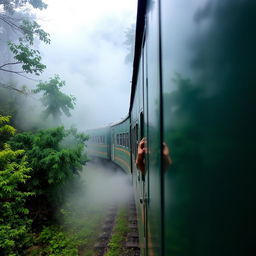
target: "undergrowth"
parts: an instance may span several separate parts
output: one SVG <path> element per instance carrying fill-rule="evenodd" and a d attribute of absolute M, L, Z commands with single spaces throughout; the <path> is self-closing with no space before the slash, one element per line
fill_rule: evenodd
<path fill-rule="evenodd" d="M 114 228 L 113 234 L 109 243 L 109 249 L 106 255 L 107 256 L 120 256 L 122 251 L 124 239 L 127 232 L 128 233 L 129 232 L 128 223 L 127 213 L 127 209 L 126 209 L 122 207 L 118 210 L 118 212 L 116 220 L 116 224 Z"/>

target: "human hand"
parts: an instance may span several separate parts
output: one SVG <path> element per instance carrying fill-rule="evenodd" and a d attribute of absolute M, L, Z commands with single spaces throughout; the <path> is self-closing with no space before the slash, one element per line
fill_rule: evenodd
<path fill-rule="evenodd" d="M 145 172 L 145 160 L 144 160 L 146 148 L 145 146 L 146 142 L 146 139 L 144 138 L 139 142 L 137 152 L 136 164 L 137 166 L 144 175 Z"/>

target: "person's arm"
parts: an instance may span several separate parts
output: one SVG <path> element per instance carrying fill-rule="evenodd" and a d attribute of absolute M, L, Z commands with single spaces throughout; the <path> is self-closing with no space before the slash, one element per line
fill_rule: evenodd
<path fill-rule="evenodd" d="M 138 167 L 143 174 L 145 173 L 145 138 L 143 138 L 138 145 L 137 156 L 136 161 L 136 163 L 137 169 Z"/>

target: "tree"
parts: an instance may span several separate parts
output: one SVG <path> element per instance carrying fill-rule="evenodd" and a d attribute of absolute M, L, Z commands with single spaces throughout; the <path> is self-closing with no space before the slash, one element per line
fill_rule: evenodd
<path fill-rule="evenodd" d="M 46 8 L 48 6 L 41 0 L 0 0 L 0 5 L 2 5 L 4 10 L 5 11 L 12 14 L 13 12 L 19 8 L 26 6 L 26 5 L 30 5 L 34 8 L 40 9 L 41 10 Z"/>
<path fill-rule="evenodd" d="M 7 73 L 10 73 L 22 76 L 26 74 L 31 74 L 40 75 L 46 67 L 45 65 L 41 63 L 41 59 L 40 52 L 32 47 L 34 44 L 36 37 L 38 40 L 48 44 L 50 43 L 49 34 L 42 29 L 39 24 L 35 22 L 27 12 L 21 12 L 21 7 L 27 6 L 28 4 L 32 7 L 42 9 L 47 7 L 41 0 L 14 0 L 8 1 L 0 0 L 0 8 L 2 4 L 4 11 L 0 12 L 0 26 L 2 30 L 2 36 L 7 46 L 7 53 L 8 51 L 7 58 L 0 65 L 0 71 Z M 6 46 L 2 45 L 3 49 Z"/>
<path fill-rule="evenodd" d="M 135 24 L 133 24 L 126 30 L 125 35 L 126 39 L 125 39 L 124 43 L 127 47 L 128 53 L 125 58 L 125 63 L 131 63 L 133 61 L 134 53 L 135 34 Z"/>
<path fill-rule="evenodd" d="M 89 137 L 81 133 L 77 133 L 76 129 L 65 130 L 63 126 L 45 130 L 41 130 L 35 133 L 27 132 L 15 135 L 10 141 L 10 145 L 15 149 L 21 149 L 26 151 L 27 158 L 29 167 L 32 169 L 31 174 L 31 178 L 27 186 L 31 191 L 35 192 L 36 197 L 30 200 L 29 204 L 29 208 L 31 212 L 31 216 L 35 223 L 52 217 L 54 209 L 61 204 L 64 196 L 63 186 L 75 177 L 77 173 L 87 161 L 86 155 L 84 153 L 85 142 Z"/>
<path fill-rule="evenodd" d="M 12 150 L 9 144 L 3 143 L 10 137 L 14 135 L 15 129 L 9 125 L 10 117 L 0 115 L 0 139 L 1 143 L 0 148 L 0 247 L 1 255 L 18 255 L 28 243 L 29 239 L 28 231 L 29 231 L 31 222 L 28 217 L 29 211 L 25 205 L 26 199 L 34 193 L 28 192 L 24 189 L 24 185 L 30 177 L 29 175 L 31 171 L 26 160 L 26 156 L 24 156 L 24 150 Z"/>
<path fill-rule="evenodd" d="M 0 16 L 0 20 L 4 21 L 14 27 L 14 29 L 22 35 L 19 38 L 17 43 L 9 41 L 8 43 L 9 49 L 13 56 L 13 60 L 7 62 L 0 65 L 0 71 L 7 72 L 15 74 L 20 75 L 27 73 L 38 75 L 40 75 L 46 67 L 45 65 L 41 63 L 41 58 L 40 53 L 38 50 L 31 48 L 34 43 L 35 37 L 47 44 L 50 44 L 49 34 L 47 33 L 34 21 L 23 20 L 21 24 L 17 25 L 9 21 L 9 18 L 7 17 Z M 16 67 L 20 67 L 20 69 L 16 69 Z M 12 68 L 15 67 L 15 69 Z"/>
<path fill-rule="evenodd" d="M 50 78 L 49 82 L 42 82 L 37 85 L 37 89 L 33 90 L 34 94 L 35 93 L 43 92 L 43 96 L 41 100 L 43 104 L 46 108 L 43 112 L 43 116 L 45 120 L 46 119 L 51 115 L 57 124 L 60 124 L 60 117 L 62 113 L 63 112 L 67 117 L 71 116 L 70 111 L 72 109 L 74 109 L 75 101 L 75 97 L 71 95 L 69 96 L 61 92 L 60 89 L 61 88 L 65 85 L 65 81 L 61 81 L 59 76 L 55 74 L 54 78 Z"/>

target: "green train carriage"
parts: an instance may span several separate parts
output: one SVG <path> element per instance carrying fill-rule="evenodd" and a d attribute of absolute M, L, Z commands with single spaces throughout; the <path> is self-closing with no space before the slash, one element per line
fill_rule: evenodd
<path fill-rule="evenodd" d="M 255 34 L 256 16 L 256 2 L 252 0 L 189 0 L 138 0 L 138 7 L 131 96 L 128 118 L 108 128 L 109 136 L 108 158 L 113 160 L 132 175 L 139 222 L 141 256 L 226 256 L 255 255 L 256 250 L 255 241 L 255 165 L 254 161 L 255 133 L 255 81 L 256 38 Z M 138 170 L 135 164 L 138 142 L 146 137 L 145 176 Z M 126 137 L 125 133 L 129 133 L 130 147 L 126 147 Z M 120 149 L 130 150 L 130 159 L 126 153 Z M 125 163 L 130 160 L 130 170 Z"/>
<path fill-rule="evenodd" d="M 140 222 L 140 234 L 141 256 L 191 256 L 254 255 L 256 252 L 255 237 L 255 189 L 254 182 L 256 177 L 254 160 L 255 130 L 255 104 L 256 86 L 255 65 L 256 53 L 255 49 L 256 41 L 255 27 L 256 23 L 256 2 L 252 0 L 206 0 L 202 1 L 192 0 L 139 0 L 138 5 L 134 65 L 130 108 L 132 148 L 132 168 L 134 185 Z M 142 137 L 146 137 L 145 177 L 141 177 L 135 165 L 137 143 Z"/>
<path fill-rule="evenodd" d="M 89 157 L 98 157 L 106 159 L 110 159 L 111 150 L 110 143 L 110 127 L 106 127 L 108 126 L 100 128 L 87 130 L 86 132 L 89 136 L 89 139 L 87 147 L 87 152 Z"/>
<path fill-rule="evenodd" d="M 120 122 L 113 125 L 112 124 L 110 128 L 111 146 L 111 160 L 117 164 L 128 174 L 132 173 L 131 172 L 130 147 L 130 118 L 128 117 L 126 118 Z"/>

